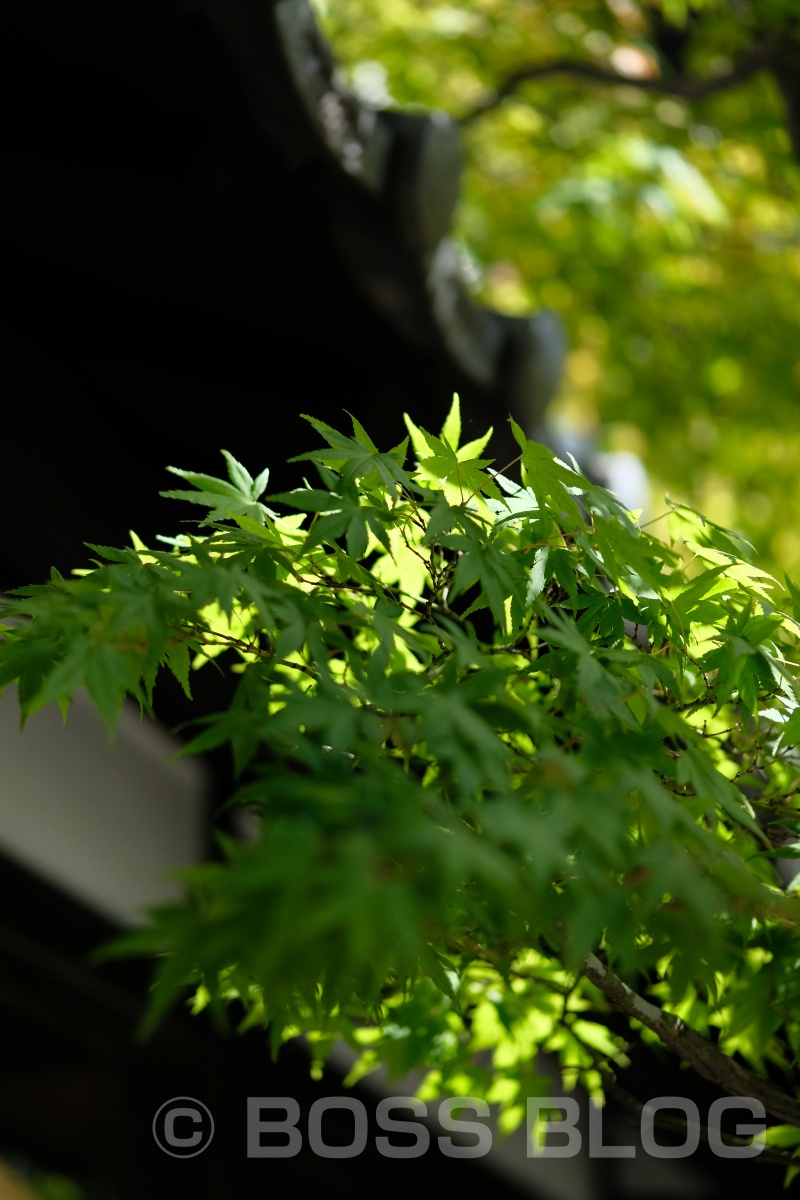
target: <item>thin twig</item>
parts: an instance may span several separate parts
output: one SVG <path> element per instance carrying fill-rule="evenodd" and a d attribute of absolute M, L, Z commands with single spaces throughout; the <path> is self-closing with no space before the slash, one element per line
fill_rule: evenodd
<path fill-rule="evenodd" d="M 718 75 L 702 78 L 679 75 L 671 76 L 639 77 L 629 76 L 588 61 L 561 58 L 523 66 L 512 72 L 488 95 L 473 108 L 458 119 L 459 124 L 466 125 L 498 107 L 525 83 L 559 74 L 569 75 L 610 86 L 624 86 L 661 95 L 673 96 L 689 100 L 696 100 L 740 85 L 761 71 L 771 66 L 775 58 L 776 38 L 769 38 L 764 44 L 745 55 L 729 70 Z"/>
<path fill-rule="evenodd" d="M 603 1089 L 605 1095 L 615 1103 L 627 1117 L 641 1127 L 642 1116 L 645 1105 L 619 1084 L 611 1067 L 596 1054 L 592 1048 L 583 1045 L 595 1062 L 595 1068 L 604 1076 Z M 704 1142 L 709 1143 L 709 1131 L 707 1126 L 702 1124 L 696 1125 L 687 1118 L 672 1117 L 659 1110 L 653 1117 L 654 1125 L 662 1129 L 675 1131 L 685 1137 L 687 1132 L 697 1129 Z M 797 1161 L 792 1151 L 765 1145 L 759 1152 L 759 1161 L 786 1166 L 790 1166 Z M 720 1132 L 719 1137 L 724 1145 L 733 1146 L 747 1146 L 751 1144 L 751 1138 Z"/>

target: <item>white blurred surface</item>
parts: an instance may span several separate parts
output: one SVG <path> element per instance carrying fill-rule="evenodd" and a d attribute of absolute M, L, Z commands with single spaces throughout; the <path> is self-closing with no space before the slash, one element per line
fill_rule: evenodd
<path fill-rule="evenodd" d="M 180 898 L 181 888 L 169 873 L 204 857 L 206 838 L 206 776 L 200 763 L 190 759 L 168 761 L 178 744 L 146 718 L 141 722 L 137 706 L 123 707 L 114 744 L 109 746 L 104 726 L 87 696 L 78 693 L 64 725 L 59 709 L 52 704 L 34 715 L 20 732 L 17 693 L 10 688 L 0 698 L 0 850 L 108 918 L 129 926 L 141 921 L 148 907 Z"/>

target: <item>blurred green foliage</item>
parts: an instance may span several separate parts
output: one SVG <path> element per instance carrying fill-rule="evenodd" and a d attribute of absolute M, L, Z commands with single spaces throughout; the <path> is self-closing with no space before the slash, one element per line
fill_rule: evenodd
<path fill-rule="evenodd" d="M 0 1161 L 0 1200 L 86 1200 L 87 1193 L 79 1182 L 69 1177 L 43 1170 L 19 1154 L 4 1151 Z"/>
<path fill-rule="evenodd" d="M 529 81 L 496 107 L 462 125 L 467 162 L 456 230 L 476 292 L 487 304 L 514 314 L 549 305 L 562 315 L 572 341 L 567 376 L 554 410 L 584 431 L 598 429 L 605 449 L 632 449 L 643 456 L 653 481 L 652 515 L 662 512 L 665 489 L 750 536 L 768 566 L 796 573 L 800 567 L 800 426 L 796 412 L 800 387 L 800 169 L 792 157 L 784 101 L 772 74 L 763 72 L 736 86 L 693 101 L 562 73 Z M 640 79 L 679 74 L 704 78 L 722 74 L 770 35 L 795 34 L 795 1 L 672 0 L 387 0 L 315 0 L 315 8 L 352 85 L 363 100 L 377 107 L 442 109 L 460 121 L 476 110 L 520 66 L 568 58 Z"/>

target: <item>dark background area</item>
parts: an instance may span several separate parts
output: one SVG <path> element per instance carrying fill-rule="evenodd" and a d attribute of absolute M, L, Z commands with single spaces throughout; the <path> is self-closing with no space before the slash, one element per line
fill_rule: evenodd
<path fill-rule="evenodd" d="M 90 1200 L 134 1200 L 191 1195 L 203 1200 L 229 1195 L 285 1194 L 289 1189 L 334 1197 L 391 1192 L 393 1186 L 434 1198 L 453 1186 L 462 1191 L 491 1189 L 513 1198 L 515 1189 L 500 1184 L 480 1160 L 445 1158 L 433 1144 L 422 1158 L 389 1161 L 376 1150 L 375 1098 L 360 1089 L 343 1089 L 340 1075 L 326 1070 L 320 1080 L 310 1079 L 307 1052 L 298 1043 L 288 1043 L 273 1063 L 263 1031 L 223 1035 L 205 1018 L 174 1013 L 145 1044 L 134 1037 L 150 972 L 142 963 L 128 961 L 90 968 L 89 956 L 118 931 L 5 859 L 0 864 L 0 899 L 5 916 L 0 925 L 0 1156 L 25 1167 L 32 1164 L 79 1180 Z M 361 1097 L 371 1121 L 365 1151 L 354 1159 L 325 1159 L 308 1149 L 307 1114 L 316 1098 L 344 1095 Z M 301 1152 L 292 1158 L 247 1158 L 247 1097 L 294 1097 L 300 1108 Z M 181 1095 L 202 1101 L 212 1113 L 216 1127 L 210 1147 L 195 1158 L 173 1160 L 156 1147 L 151 1126 L 163 1102 Z M 353 1141 L 353 1117 L 347 1112 L 327 1111 L 321 1133 L 327 1145 L 347 1145 Z M 264 1119 L 280 1120 L 280 1114 L 265 1112 Z"/>
<path fill-rule="evenodd" d="M 82 540 L 119 545 L 134 522 L 142 539 L 173 530 L 182 513 L 157 495 L 171 483 L 166 464 L 220 473 L 222 445 L 256 472 L 270 465 L 278 487 L 300 480 L 300 466 L 287 473 L 286 458 L 319 443 L 298 414 L 306 412 L 348 429 L 345 407 L 356 414 L 385 449 L 403 439 L 403 409 L 438 428 L 458 387 L 475 433 L 497 417 L 503 390 L 497 361 L 490 387 L 481 387 L 453 362 L 431 315 L 423 279 L 425 263 L 402 236 L 390 194 L 398 164 L 387 164 L 385 195 L 372 195 L 346 174 L 314 132 L 268 28 L 260 29 L 261 70 L 281 105 L 279 140 L 270 139 L 231 55 L 200 12 L 171 3 L 85 1 L 69 6 L 32 0 L 0 18 L 4 174 L 0 254 L 3 284 L 0 335 L 4 377 L 2 486 L 7 515 L 0 552 L 0 588 L 42 579 L 54 563 L 63 572 L 86 562 Z"/>

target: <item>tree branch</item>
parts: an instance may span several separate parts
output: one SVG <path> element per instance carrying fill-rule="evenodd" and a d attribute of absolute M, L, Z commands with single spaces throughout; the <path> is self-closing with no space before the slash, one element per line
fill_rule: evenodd
<path fill-rule="evenodd" d="M 583 962 L 582 972 L 606 997 L 617 1010 L 638 1021 L 656 1034 L 664 1045 L 687 1063 L 700 1075 L 732 1095 L 749 1097 L 761 1102 L 769 1114 L 780 1122 L 800 1127 L 800 1101 L 731 1059 L 711 1042 L 673 1015 L 665 1012 L 634 992 L 594 955 L 590 953 Z"/>
<path fill-rule="evenodd" d="M 657 94 L 689 99 L 699 99 L 744 83 L 756 74 L 774 64 L 776 48 L 775 37 L 770 37 L 743 57 L 730 70 L 715 76 L 700 78 L 678 75 L 673 76 L 643 77 L 628 76 L 588 61 L 565 59 L 557 59 L 521 67 L 507 76 L 494 92 L 490 93 L 471 110 L 458 119 L 459 125 L 465 125 L 499 106 L 526 82 L 559 74 L 566 74 L 612 86 L 626 86 Z"/>
<path fill-rule="evenodd" d="M 626 1116 L 640 1128 L 644 1104 L 620 1086 L 609 1069 L 600 1067 L 604 1076 L 603 1091 L 609 1099 L 613 1100 Z M 708 1127 L 702 1124 L 696 1126 L 687 1119 L 672 1117 L 659 1111 L 654 1118 L 654 1125 L 662 1129 L 675 1131 L 685 1137 L 687 1132 L 696 1128 L 706 1144 L 710 1141 Z M 759 1153 L 759 1161 L 788 1167 L 797 1164 L 793 1151 L 765 1145 Z M 725 1146 L 746 1146 L 750 1144 L 750 1139 L 720 1132 L 720 1139 Z"/>

